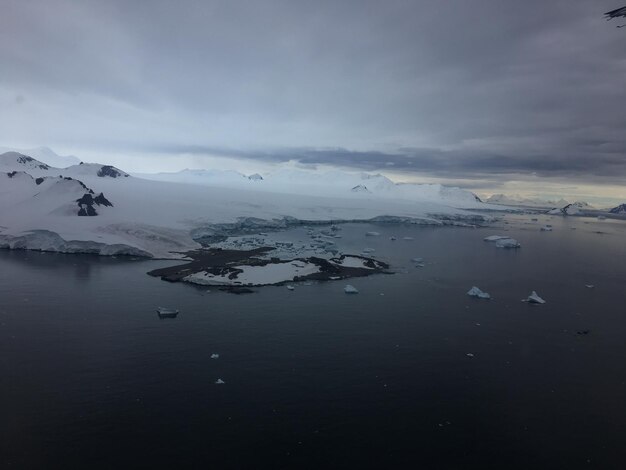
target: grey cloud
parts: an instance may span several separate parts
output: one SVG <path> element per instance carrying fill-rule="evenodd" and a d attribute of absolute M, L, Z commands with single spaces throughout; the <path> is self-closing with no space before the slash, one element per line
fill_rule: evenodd
<path fill-rule="evenodd" d="M 296 160 L 306 164 L 332 164 L 369 169 L 391 168 L 440 176 L 497 177 L 514 173 L 611 180 L 626 175 L 626 89 L 622 83 L 626 74 L 626 32 L 605 21 L 602 15 L 615 7 L 613 0 L 570 0 L 507 2 L 499 0 L 347 1 L 181 1 L 128 2 L 124 1 L 6 0 L 0 18 L 0 101 L 21 95 L 26 98 L 19 106 L 0 106 L 0 141 L 22 142 L 24 146 L 55 145 L 76 153 L 80 148 L 155 151 L 155 167 L 169 152 L 208 153 L 270 161 Z"/>

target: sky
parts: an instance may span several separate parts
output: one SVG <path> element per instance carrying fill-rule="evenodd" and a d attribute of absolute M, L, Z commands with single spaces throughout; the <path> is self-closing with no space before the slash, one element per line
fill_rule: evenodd
<path fill-rule="evenodd" d="M 518 2 L 497 0 L 333 1 L 129 1 L 0 0 L 0 146 L 26 148 L 45 145 L 60 153 L 111 163 L 130 171 L 151 172 L 217 166 L 254 172 L 285 164 L 309 168 L 336 167 L 381 172 L 401 181 L 437 181 L 462 186 L 484 194 L 500 192 L 547 196 L 569 194 L 589 198 L 626 199 L 626 29 L 615 28 L 626 21 L 603 19 L 604 12 L 623 6 L 624 0 L 529 0 Z"/>

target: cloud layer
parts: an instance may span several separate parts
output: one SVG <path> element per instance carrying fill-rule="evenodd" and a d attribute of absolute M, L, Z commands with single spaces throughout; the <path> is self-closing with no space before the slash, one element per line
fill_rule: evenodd
<path fill-rule="evenodd" d="M 518 174 L 613 182 L 626 176 L 626 31 L 603 19 L 603 13 L 619 6 L 612 1 L 568 0 L 511 2 L 458 0 L 305 2 L 293 1 L 163 1 L 145 2 L 107 1 L 4 1 L 0 21 L 0 145 L 50 145 L 70 151 L 120 149 L 154 153 L 155 163 L 181 152 L 213 154 L 273 161 L 291 160 L 375 169 L 388 168 L 437 176 L 479 178 Z"/>

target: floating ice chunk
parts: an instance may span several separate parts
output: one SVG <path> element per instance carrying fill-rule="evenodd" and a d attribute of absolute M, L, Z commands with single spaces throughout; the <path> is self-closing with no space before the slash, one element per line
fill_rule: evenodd
<path fill-rule="evenodd" d="M 344 292 L 347 294 L 357 294 L 360 292 L 354 286 L 350 285 L 346 285 L 344 288 Z"/>
<path fill-rule="evenodd" d="M 366 236 L 380 236 L 380 233 L 375 231 L 368 231 L 370 232 L 366 232 Z"/>
<path fill-rule="evenodd" d="M 504 239 L 508 239 L 511 237 L 499 235 L 492 235 L 487 237 L 486 238 L 485 236 L 484 241 L 493 242 Z"/>
<path fill-rule="evenodd" d="M 503 238 L 496 241 L 496 247 L 499 248 L 507 248 L 511 249 L 518 248 L 522 245 L 516 240 L 512 238 Z"/>
<path fill-rule="evenodd" d="M 542 304 L 546 303 L 545 300 L 540 297 L 536 292 L 537 291 L 532 291 L 528 298 L 523 300 L 524 301 L 530 303 Z"/>
<path fill-rule="evenodd" d="M 472 353 L 467 353 L 466 356 L 472 358 L 474 357 L 474 354 Z"/>
<path fill-rule="evenodd" d="M 219 354 L 215 353 L 211 354 L 210 358 L 213 359 L 217 359 L 219 358 Z"/>
<path fill-rule="evenodd" d="M 475 286 L 473 286 L 467 293 L 467 295 L 478 298 L 483 299 L 491 299 L 491 295 L 487 293 L 482 291 L 482 290 Z"/>
<path fill-rule="evenodd" d="M 540 231 L 553 231 L 552 227 L 547 225 L 545 226 L 540 227 Z"/>
<path fill-rule="evenodd" d="M 409 236 L 405 236 L 407 237 L 403 237 L 403 240 L 408 240 L 406 241 L 414 240 L 414 238 Z"/>
<path fill-rule="evenodd" d="M 288 285 L 287 284 L 286 288 L 291 291 L 295 290 L 294 289 L 294 286 Z"/>
<path fill-rule="evenodd" d="M 361 251 L 364 253 L 371 253 L 375 252 L 375 249 L 373 248 L 365 248 Z"/>
<path fill-rule="evenodd" d="M 218 379 L 215 383 L 216 384 L 225 384 L 225 383 L 222 379 Z"/>
<path fill-rule="evenodd" d="M 415 257 L 417 258 L 412 258 L 411 261 L 415 263 L 423 263 L 423 258 L 419 257 Z"/>
<path fill-rule="evenodd" d="M 591 289 L 593 289 L 595 286 L 591 284 L 586 284 L 585 287 Z"/>

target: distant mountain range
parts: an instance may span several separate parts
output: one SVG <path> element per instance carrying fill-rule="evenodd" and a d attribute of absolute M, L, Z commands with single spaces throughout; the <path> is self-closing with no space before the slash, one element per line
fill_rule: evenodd
<path fill-rule="evenodd" d="M 341 221 L 378 221 L 436 225 L 477 223 L 488 217 L 472 209 L 493 209 L 497 207 L 484 204 L 471 191 L 435 184 L 398 184 L 383 175 L 340 171 L 325 172 L 285 169 L 266 174 L 244 175 L 235 171 L 211 170 L 188 170 L 171 174 L 133 176 L 111 165 L 96 163 L 82 163 L 70 157 L 56 157 L 41 149 L 39 153 L 48 153 L 47 160 L 41 160 L 23 152 L 9 151 L 0 155 L 0 248 L 89 253 L 108 255 L 119 254 L 179 258 L 183 252 L 201 247 L 194 237 L 234 224 L 242 230 L 265 230 L 303 223 L 326 223 Z M 50 162 L 71 163 L 62 168 Z M 368 189 L 364 191 L 352 191 L 356 187 Z"/>
<path fill-rule="evenodd" d="M 571 203 L 565 199 L 555 200 L 544 200 L 536 198 L 525 198 L 519 195 L 508 196 L 503 194 L 495 194 L 485 199 L 485 202 L 492 204 L 499 204 L 513 206 L 518 206 L 533 207 L 546 208 L 563 207 Z"/>

